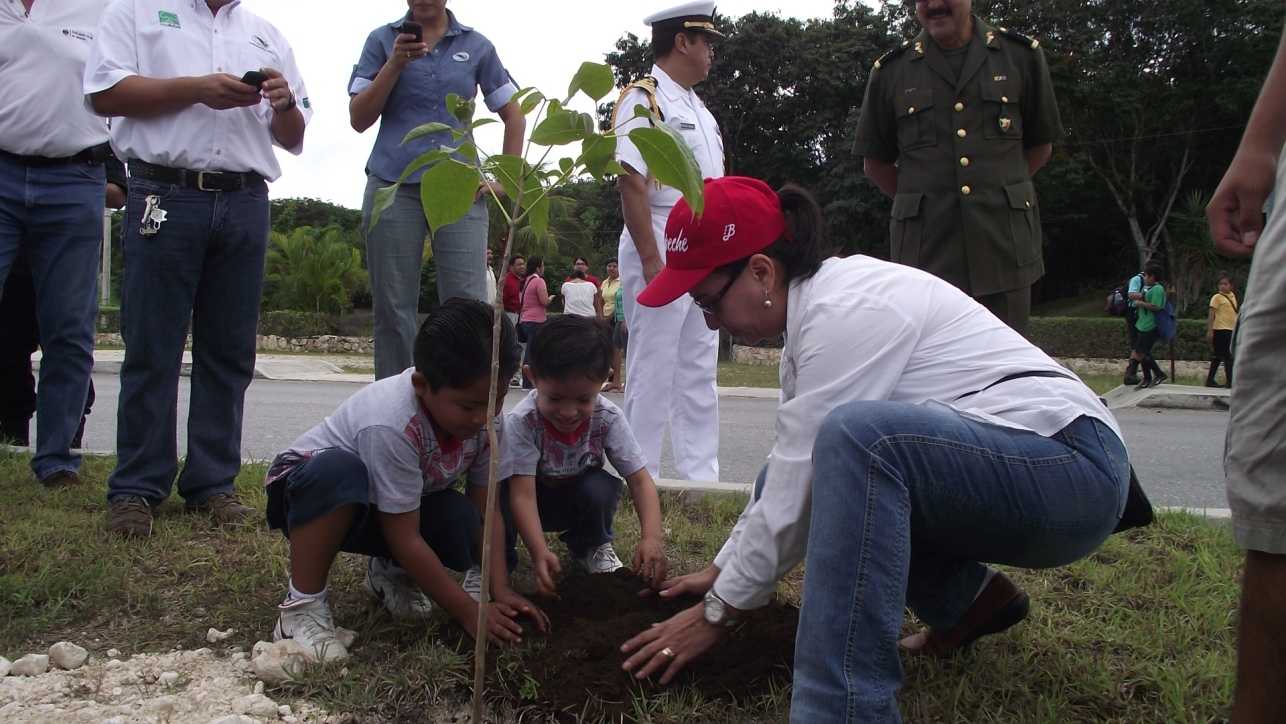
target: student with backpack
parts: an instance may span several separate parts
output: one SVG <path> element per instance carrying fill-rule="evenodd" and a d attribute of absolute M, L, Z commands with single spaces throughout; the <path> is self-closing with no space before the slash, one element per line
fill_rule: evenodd
<path fill-rule="evenodd" d="M 1145 292 L 1144 273 L 1141 271 L 1130 278 L 1126 286 L 1120 314 L 1125 317 L 1128 346 L 1132 353 L 1136 344 L 1138 335 L 1137 323 L 1138 319 L 1138 301 L 1142 299 Z M 1138 362 L 1130 355 L 1123 381 L 1125 385 L 1137 385 L 1139 381 L 1138 374 Z"/>
<path fill-rule="evenodd" d="M 1151 355 L 1152 348 L 1160 338 L 1173 339 L 1173 317 L 1167 310 L 1165 288 L 1160 282 L 1163 271 L 1159 264 L 1149 263 L 1143 273 L 1143 286 L 1146 290 L 1135 303 L 1138 311 L 1135 326 L 1137 333 L 1131 357 L 1131 367 L 1142 367 L 1144 379 L 1136 384 L 1136 390 L 1161 385 L 1167 378 Z"/>

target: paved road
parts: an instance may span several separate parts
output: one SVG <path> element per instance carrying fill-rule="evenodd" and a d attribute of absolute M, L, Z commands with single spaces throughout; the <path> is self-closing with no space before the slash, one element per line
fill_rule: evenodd
<path fill-rule="evenodd" d="M 1226 508 L 1222 478 L 1221 458 L 1228 415 L 1224 412 L 1128 409 L 1118 413 L 1136 470 L 1155 505 Z M 255 380 L 248 391 L 242 453 L 248 458 L 269 459 L 359 388 L 353 384 Z M 723 480 L 733 482 L 752 482 L 772 444 L 775 400 L 724 398 L 721 402 L 722 417 L 720 451 Z M 113 450 L 118 381 L 116 375 L 94 375 L 98 399 L 86 433 L 86 447 L 95 450 Z M 183 378 L 180 387 L 180 453 L 184 450 L 185 425 L 188 403 L 188 378 Z M 672 461 L 667 457 L 662 460 L 662 476 L 675 477 Z M 515 390 L 506 397 L 507 408 L 518 403 L 522 394 Z M 620 405 L 620 396 L 611 396 Z"/>

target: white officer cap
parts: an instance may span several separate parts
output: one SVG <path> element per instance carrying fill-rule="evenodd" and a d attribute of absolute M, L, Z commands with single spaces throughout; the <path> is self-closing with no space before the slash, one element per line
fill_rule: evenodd
<path fill-rule="evenodd" d="M 697 0 L 697 1 L 682 3 L 655 13 L 644 19 L 644 23 L 649 26 L 666 25 L 673 25 L 676 31 L 683 30 L 708 33 L 717 37 L 726 37 L 717 30 L 714 21 L 716 3 L 712 1 Z"/>

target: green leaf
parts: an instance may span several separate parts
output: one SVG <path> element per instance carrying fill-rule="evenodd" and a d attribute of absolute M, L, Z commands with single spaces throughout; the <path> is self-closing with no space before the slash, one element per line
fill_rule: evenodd
<path fill-rule="evenodd" d="M 604 174 L 610 176 L 622 176 L 627 174 L 628 170 L 618 162 L 615 159 L 605 165 Z"/>
<path fill-rule="evenodd" d="M 432 135 L 455 130 L 454 127 L 444 123 L 436 122 L 431 122 L 417 127 L 408 132 L 401 143 L 404 145 L 412 141 L 425 136 Z"/>
<path fill-rule="evenodd" d="M 598 101 L 613 89 L 615 82 L 610 66 L 603 64 L 584 61 L 570 83 L 567 96 L 568 103 L 578 91 L 582 92 L 592 100 Z"/>
<path fill-rule="evenodd" d="M 393 203 L 401 184 L 400 182 L 387 187 L 377 189 L 373 196 L 373 200 L 369 225 L 368 224 L 367 231 L 374 228 L 378 223 L 382 215 Z M 404 176 L 407 175 L 404 171 Z"/>
<path fill-rule="evenodd" d="M 579 161 L 585 166 L 587 171 L 597 180 L 603 180 L 607 163 L 614 160 L 617 144 L 617 138 L 610 136 L 593 135 L 585 139 L 582 144 L 582 154 Z"/>
<path fill-rule="evenodd" d="M 653 114 L 649 107 L 642 104 L 636 104 L 633 110 L 633 117 L 638 118 L 653 118 Z"/>
<path fill-rule="evenodd" d="M 568 175 L 576 163 L 571 158 L 564 157 L 559 160 L 559 166 L 563 175 Z"/>
<path fill-rule="evenodd" d="M 453 93 L 448 93 L 446 101 L 446 110 L 463 125 L 469 126 L 472 121 L 475 109 L 475 102 L 471 99 L 466 100 L 457 94 Z"/>
<path fill-rule="evenodd" d="M 477 148 L 475 144 L 471 142 L 464 142 L 456 150 L 461 156 L 472 163 L 477 164 L 478 155 Z"/>
<path fill-rule="evenodd" d="M 480 127 L 492 124 L 498 123 L 498 120 L 491 118 L 485 118 L 476 121 L 472 124 L 471 129 L 476 129 Z"/>
<path fill-rule="evenodd" d="M 549 230 L 550 205 L 549 198 L 545 193 L 539 177 L 532 174 L 524 191 L 523 206 L 526 211 L 527 223 L 538 238 L 542 239 L 547 238 Z"/>
<path fill-rule="evenodd" d="M 425 216 L 432 233 L 445 226 L 460 220 L 468 213 L 474 202 L 481 180 L 480 172 L 474 167 L 453 161 L 448 161 L 432 166 L 421 178 L 421 200 Z"/>
<path fill-rule="evenodd" d="M 426 166 L 443 161 L 451 157 L 452 150 L 447 148 L 438 148 L 424 153 L 414 159 L 406 166 L 397 182 L 398 185 L 404 183 L 413 173 Z"/>
<path fill-rule="evenodd" d="M 540 92 L 536 91 L 521 101 L 521 109 L 524 115 L 528 115 L 544 101 L 545 97 Z"/>
<path fill-rule="evenodd" d="M 580 140 L 594 134 L 594 120 L 587 114 L 560 109 L 551 113 L 532 131 L 531 140 L 533 144 L 544 146 L 561 146 Z"/>
<path fill-rule="evenodd" d="M 694 214 L 699 216 L 703 210 L 703 178 L 692 151 L 675 131 L 665 124 L 659 124 L 655 127 L 633 129 L 628 135 L 639 151 L 647 165 L 651 176 L 664 184 L 679 190 L 687 201 Z"/>
<path fill-rule="evenodd" d="M 518 189 L 524 187 L 525 183 L 524 174 L 530 168 L 521 157 L 513 155 L 500 155 L 491 157 L 488 167 L 498 182 L 504 187 L 506 195 L 511 199 L 517 198 Z"/>

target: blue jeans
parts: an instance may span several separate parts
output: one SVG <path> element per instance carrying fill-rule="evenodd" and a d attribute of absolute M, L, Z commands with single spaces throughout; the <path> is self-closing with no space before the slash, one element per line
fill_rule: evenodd
<path fill-rule="evenodd" d="M 319 452 L 268 487 L 267 519 L 270 527 L 282 529 L 287 538 L 291 529 L 317 519 L 347 505 L 356 505 L 360 509 L 340 547 L 341 551 L 382 558 L 393 558 L 374 508 L 369 502 L 369 476 L 366 466 L 357 455 L 340 449 L 330 449 Z M 448 489 L 423 495 L 419 512 L 420 534 L 446 568 L 463 571 L 478 563 L 482 522 L 480 512 L 469 499 L 456 490 Z"/>
<path fill-rule="evenodd" d="M 37 445 L 31 467 L 36 476 L 42 479 L 61 471 L 78 471 L 81 457 L 70 452 L 85 404 L 93 363 L 94 327 L 98 309 L 97 276 L 104 222 L 105 174 L 102 164 L 70 163 L 41 168 L 27 167 L 7 158 L 0 158 L 0 291 L 20 250 L 27 252 L 36 296 L 36 312 L 43 355 L 40 368 L 37 404 Z"/>
<path fill-rule="evenodd" d="M 1069 564 L 1093 552 L 1113 530 L 1125 506 L 1129 475 L 1126 447 L 1108 426 L 1082 416 L 1052 437 L 972 421 L 945 407 L 877 401 L 847 403 L 833 410 L 821 425 L 813 452 L 814 475 L 802 611 L 797 635 L 791 722 L 900 722 L 896 696 L 902 676 L 897 644 L 905 606 L 932 628 L 949 628 L 962 620 L 985 579 L 985 562 L 1035 569 Z"/>
<path fill-rule="evenodd" d="M 573 558 L 582 558 L 595 548 L 614 539 L 613 519 L 618 506 L 623 483 L 619 478 L 600 468 L 591 468 L 576 478 L 556 485 L 550 485 L 537 481 L 536 486 L 537 507 L 544 532 L 558 532 Z M 500 507 L 505 526 L 506 559 L 510 572 L 517 566 L 516 545 L 518 534 L 514 521 L 509 494 L 509 481 L 505 480 L 500 491 Z"/>
<path fill-rule="evenodd" d="M 421 203 L 419 184 L 405 184 L 400 187 L 393 204 L 382 215 L 374 229 L 368 229 L 375 191 L 392 183 L 369 175 L 363 202 L 362 228 L 365 238 L 374 310 L 375 374 L 377 380 L 399 374 L 412 365 L 414 341 L 417 333 L 421 270 L 428 227 Z M 437 296 L 440 303 L 457 296 L 485 301 L 487 288 L 485 254 L 488 238 L 488 209 L 484 198 L 477 201 L 465 217 L 455 223 L 440 229 L 433 235 L 431 251 L 435 262 Z"/>
<path fill-rule="evenodd" d="M 235 192 L 204 192 L 133 178 L 125 217 L 121 323 L 126 353 L 120 376 L 117 433 L 117 467 L 108 480 L 108 499 L 138 495 L 155 504 L 168 498 L 178 470 L 176 434 L 178 384 L 186 335 L 191 327 L 193 357 L 186 461 L 177 482 L 180 495 L 190 504 L 199 504 L 215 494 L 230 493 L 239 470 L 244 396 L 253 376 L 257 328 L 269 227 L 269 208 L 266 183 Z M 146 196 L 156 196 L 167 217 L 153 236 L 139 233 Z"/>

